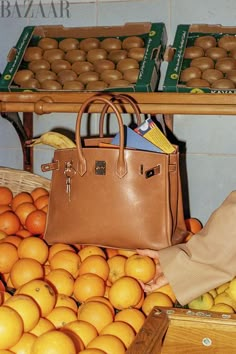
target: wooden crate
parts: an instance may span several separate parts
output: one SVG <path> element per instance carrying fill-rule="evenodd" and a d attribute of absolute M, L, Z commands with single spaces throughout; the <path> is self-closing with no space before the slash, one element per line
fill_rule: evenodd
<path fill-rule="evenodd" d="M 231 354 L 236 353 L 236 314 L 217 313 L 208 311 L 201 311 L 178 308 L 168 308 L 154 307 L 126 354 L 201 354 L 205 353 L 210 354 Z"/>

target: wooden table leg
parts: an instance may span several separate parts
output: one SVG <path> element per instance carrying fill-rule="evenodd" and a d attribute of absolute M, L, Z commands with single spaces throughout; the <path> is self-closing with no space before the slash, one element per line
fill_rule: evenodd
<path fill-rule="evenodd" d="M 164 114 L 164 117 L 165 123 L 168 129 L 173 132 L 173 124 L 174 118 L 172 114 Z"/>
<path fill-rule="evenodd" d="M 23 156 L 24 170 L 31 172 L 33 172 L 33 148 L 25 145 L 25 141 L 24 144 L 22 146 L 23 152 Z M 24 112 L 23 115 L 23 124 L 25 132 L 27 136 L 27 139 L 32 139 L 33 135 L 33 113 L 29 112 Z"/>

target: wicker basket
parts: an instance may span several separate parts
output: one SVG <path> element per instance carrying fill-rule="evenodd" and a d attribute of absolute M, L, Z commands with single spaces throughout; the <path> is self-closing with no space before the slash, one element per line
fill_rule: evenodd
<path fill-rule="evenodd" d="M 18 194 L 20 192 L 31 192 L 34 188 L 38 187 L 42 187 L 48 190 L 49 192 L 50 188 L 50 180 L 41 176 L 22 170 L 4 167 L 0 167 L 0 186 L 5 186 L 10 188 L 14 195 Z"/>

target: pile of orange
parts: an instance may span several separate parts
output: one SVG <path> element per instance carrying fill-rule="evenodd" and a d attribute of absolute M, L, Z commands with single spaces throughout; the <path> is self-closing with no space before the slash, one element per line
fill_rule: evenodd
<path fill-rule="evenodd" d="M 172 307 L 177 300 L 169 284 L 151 293 L 145 294 L 139 281 L 146 283 L 151 281 L 155 275 L 155 261 L 150 257 L 142 256 L 131 250 L 103 248 L 93 245 L 87 246 L 58 243 L 50 246 L 44 241 L 43 236 L 46 221 L 49 193 L 43 188 L 35 188 L 31 193 L 21 192 L 14 196 L 8 187 L 0 187 L 0 273 L 2 281 L 0 291 L 0 352 L 8 354 L 14 353 L 35 354 L 51 353 L 64 354 L 123 354 L 131 344 L 151 310 L 155 306 L 165 306 Z"/>
<path fill-rule="evenodd" d="M 149 279 L 155 267 L 154 261 L 150 258 L 148 262 L 146 258 L 133 253 L 130 257 L 118 254 L 109 258 L 107 250 L 96 246 L 84 246 L 79 249 L 75 246 L 60 243 L 49 246 L 43 239 L 33 235 L 24 238 L 11 235 L 2 239 L 0 243 L 0 270 L 3 282 L 7 288 L 0 289 L 0 349 L 13 353 L 39 354 L 48 352 L 68 354 L 75 353 L 96 353 L 123 354 L 131 344 L 144 322 L 148 314 L 154 305 L 173 306 L 174 301 L 169 297 L 168 292 L 157 292 L 163 297 L 151 299 L 150 294 L 145 295 L 138 278 L 138 274 L 128 275 L 125 269 L 127 263 L 129 272 L 132 267 L 143 268 L 141 275 Z"/>

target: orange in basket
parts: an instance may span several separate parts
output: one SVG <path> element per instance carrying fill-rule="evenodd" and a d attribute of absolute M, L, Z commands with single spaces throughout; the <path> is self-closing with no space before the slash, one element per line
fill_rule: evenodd
<path fill-rule="evenodd" d="M 1 214 L 0 215 L 0 230 L 4 232 L 8 235 L 12 235 L 14 234 L 20 229 L 21 225 L 20 220 L 16 214 L 15 214 L 11 211 L 7 211 Z"/>
<path fill-rule="evenodd" d="M 14 196 L 11 203 L 11 207 L 13 211 L 15 211 L 17 207 L 21 204 L 26 202 L 30 202 L 33 203 L 33 199 L 30 193 L 22 191 Z"/>
<path fill-rule="evenodd" d="M 28 215 L 33 211 L 37 209 L 35 205 L 33 203 L 29 202 L 25 202 L 17 206 L 15 213 L 19 218 L 22 225 L 25 225 L 25 222 Z"/>
<path fill-rule="evenodd" d="M 45 231 L 46 221 L 47 214 L 43 211 L 41 210 L 34 210 L 36 211 L 32 211 L 27 217 L 25 222 L 25 226 L 32 234 L 36 235 L 40 235 Z"/>
<path fill-rule="evenodd" d="M 13 198 L 13 194 L 10 188 L 4 186 L 0 186 L 0 205 L 10 205 Z"/>
<path fill-rule="evenodd" d="M 31 191 L 31 195 L 34 201 L 37 199 L 42 196 L 49 195 L 49 193 L 45 188 L 41 187 L 37 187 L 35 188 Z"/>

